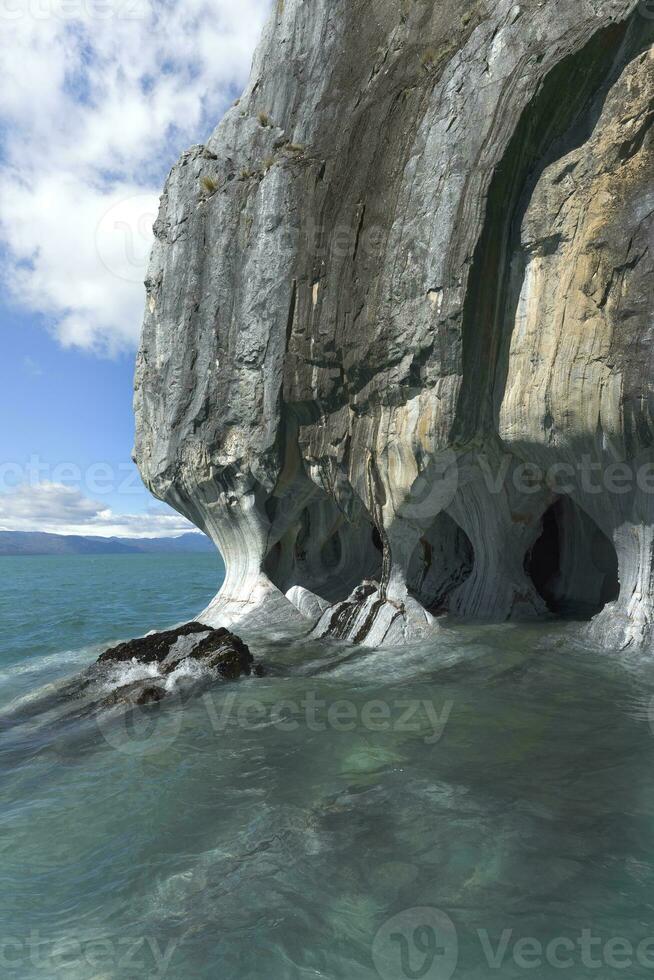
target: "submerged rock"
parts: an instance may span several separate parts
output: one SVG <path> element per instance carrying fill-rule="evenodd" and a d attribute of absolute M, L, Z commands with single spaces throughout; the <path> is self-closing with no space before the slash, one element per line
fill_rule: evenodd
<path fill-rule="evenodd" d="M 125 706 L 143 706 L 160 702 L 166 695 L 166 689 L 162 686 L 141 681 L 135 681 L 118 687 L 103 699 L 102 707 Z"/>
<path fill-rule="evenodd" d="M 654 22 L 639 0 L 516 0 L 400 3 L 395 0 L 287 0 L 276 4 L 256 57 L 249 86 L 204 146 L 192 147 L 172 170 L 162 197 L 147 281 L 147 306 L 136 376 L 136 459 L 147 486 L 212 537 L 226 562 L 225 586 L 201 617 L 208 625 L 293 625 L 369 645 L 403 641 L 437 628 L 440 613 L 489 620 L 540 618 L 575 605 L 598 617 L 592 635 L 611 647 L 654 639 L 654 386 L 653 302 Z"/>

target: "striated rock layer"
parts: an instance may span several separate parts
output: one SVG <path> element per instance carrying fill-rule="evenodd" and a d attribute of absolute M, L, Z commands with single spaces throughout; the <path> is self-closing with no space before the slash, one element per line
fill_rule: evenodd
<path fill-rule="evenodd" d="M 414 0 L 278 0 L 254 62 L 251 83 L 206 144 L 186 152 L 170 174 L 161 203 L 147 283 L 147 307 L 136 377 L 137 461 L 147 486 L 211 536 L 227 562 L 227 581 L 201 620 L 212 625 L 303 624 L 315 633 L 368 643 L 400 642 L 435 630 L 439 613 L 495 620 L 562 614 L 590 619 L 593 636 L 611 646 L 650 642 L 654 621 L 654 480 L 652 270 L 654 262 L 654 21 L 648 3 L 625 0 L 439 0 L 438 4 Z"/>

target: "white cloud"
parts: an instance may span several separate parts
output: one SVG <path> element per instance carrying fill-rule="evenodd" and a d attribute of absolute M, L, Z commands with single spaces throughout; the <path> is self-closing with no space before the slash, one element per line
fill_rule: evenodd
<path fill-rule="evenodd" d="M 143 308 L 142 279 L 164 172 L 187 145 L 203 140 L 246 79 L 252 54 L 270 5 L 268 0 L 0 0 L 0 21 L 13 32 L 0 61 L 0 140 L 3 152 L 0 170 L 0 237 L 7 255 L 3 274 L 13 293 L 26 308 L 44 314 L 61 343 L 109 354 L 136 346 Z"/>
<path fill-rule="evenodd" d="M 69 535 L 80 535 L 128 537 L 161 537 L 172 536 L 197 530 L 191 523 L 168 509 L 152 509 L 145 514 L 117 514 L 103 504 L 84 497 L 78 489 L 55 483 L 43 483 L 33 486 L 25 484 L 10 492 L 0 494 L 0 530 L 11 531 L 37 531 Z"/>

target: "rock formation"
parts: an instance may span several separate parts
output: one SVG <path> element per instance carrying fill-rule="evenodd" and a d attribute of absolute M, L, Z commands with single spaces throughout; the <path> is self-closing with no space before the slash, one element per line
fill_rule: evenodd
<path fill-rule="evenodd" d="M 147 486 L 212 537 L 227 563 L 227 581 L 201 619 L 214 625 L 303 624 L 315 632 L 368 643 L 399 642 L 438 629 L 438 613 L 498 620 L 584 609 L 593 637 L 611 647 L 650 642 L 654 625 L 654 508 L 652 302 L 654 227 L 654 11 L 650 0 L 438 0 L 278 0 L 254 62 L 250 84 L 207 142 L 185 153 L 170 174 L 161 202 L 147 282 L 147 307 L 136 377 L 137 461 Z"/>
<path fill-rule="evenodd" d="M 254 659 L 247 645 L 238 637 L 225 628 L 212 628 L 201 623 L 193 622 L 170 630 L 151 633 L 143 637 L 124 642 L 107 650 L 98 658 L 97 665 L 91 668 L 86 683 L 90 685 L 98 682 L 98 672 L 119 668 L 124 665 L 139 667 L 156 667 L 156 675 L 142 676 L 135 680 L 120 680 L 113 685 L 109 694 L 104 696 L 100 704 L 105 707 L 124 704 L 143 705 L 163 700 L 169 692 L 165 681 L 181 669 L 197 668 L 205 676 L 218 676 L 225 680 L 235 680 L 242 676 L 261 675 L 261 667 L 254 664 Z"/>

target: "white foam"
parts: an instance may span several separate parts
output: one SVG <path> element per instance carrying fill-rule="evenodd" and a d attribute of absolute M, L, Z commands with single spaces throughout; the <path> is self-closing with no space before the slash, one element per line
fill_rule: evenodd
<path fill-rule="evenodd" d="M 172 691 L 177 686 L 187 680 L 193 681 L 209 677 L 214 677 L 216 672 L 196 661 L 191 659 L 186 659 L 180 663 L 178 667 L 166 678 L 165 687 L 167 691 Z"/>
<path fill-rule="evenodd" d="M 131 662 L 118 665 L 112 668 L 102 683 L 101 689 L 107 691 L 111 691 L 138 681 L 161 677 L 161 672 L 157 663 L 145 664 L 140 663 L 133 658 Z"/>

